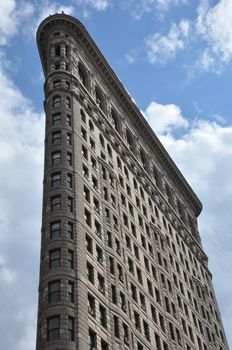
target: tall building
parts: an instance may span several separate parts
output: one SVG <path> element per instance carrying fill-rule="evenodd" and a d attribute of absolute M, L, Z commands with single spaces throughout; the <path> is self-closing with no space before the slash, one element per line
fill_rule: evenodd
<path fill-rule="evenodd" d="M 45 100 L 44 105 L 46 116 L 44 184 L 37 340 L 37 350 L 155 350 L 192 349 L 199 350 L 227 350 L 228 346 L 212 284 L 212 276 L 208 269 L 208 260 L 203 250 L 197 227 L 197 218 L 202 208 L 201 203 L 161 144 L 82 24 L 73 17 L 63 14 L 55 14 L 45 19 L 38 28 L 37 40 L 45 77 Z"/>

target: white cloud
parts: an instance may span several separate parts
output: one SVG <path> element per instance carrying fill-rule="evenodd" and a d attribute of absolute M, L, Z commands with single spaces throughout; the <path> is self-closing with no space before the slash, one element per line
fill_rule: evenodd
<path fill-rule="evenodd" d="M 187 39 L 190 33 L 190 22 L 186 20 L 182 20 L 178 25 L 174 23 L 172 24 L 169 32 L 167 36 L 163 36 L 159 33 L 156 33 L 148 37 L 146 41 L 148 60 L 153 64 L 158 63 L 162 65 L 175 58 L 177 52 L 184 49 L 187 44 Z"/>
<path fill-rule="evenodd" d="M 172 131 L 174 129 L 183 128 L 187 128 L 188 126 L 188 122 L 182 115 L 181 109 L 177 106 L 173 104 L 165 105 L 159 104 L 153 101 L 150 104 L 143 113 L 145 117 L 156 133 L 164 133 Z"/>
<path fill-rule="evenodd" d="M 33 15 L 34 8 L 31 2 L 25 1 L 7 0 L 3 0 L 5 1 L 0 1 L 0 45 L 6 44 L 11 37 L 16 34 L 21 25 L 23 21 Z"/>
<path fill-rule="evenodd" d="M 10 350 L 15 349 L 15 343 L 18 350 L 28 350 L 35 346 L 37 290 L 38 282 L 39 247 L 40 243 L 42 177 L 44 126 L 44 119 L 42 114 L 35 113 L 30 102 L 20 92 L 3 70 L 3 62 L 0 58 L 0 135 L 0 210 L 1 214 L 0 221 L 0 278 L 1 290 L 0 307 L 1 311 L 0 322 L 0 332 L 1 346 Z M 33 309 L 33 317 L 18 317 L 22 310 Z M 9 332 L 11 328 L 10 337 L 6 336 Z"/>
<path fill-rule="evenodd" d="M 99 11 L 103 11 L 106 10 L 109 5 L 109 0 L 76 0 L 76 3 L 82 5 L 88 5 L 94 8 Z"/>
<path fill-rule="evenodd" d="M 157 13 L 158 10 L 159 14 L 160 15 L 161 15 L 169 10 L 171 6 L 176 6 L 187 3 L 190 0 L 121 0 L 121 4 L 122 8 L 126 10 L 130 10 L 130 12 L 135 19 L 138 20 L 143 16 L 143 14 L 151 12 Z"/>
<path fill-rule="evenodd" d="M 203 204 L 203 211 L 199 219 L 200 226 L 199 228 L 205 250 L 209 257 L 209 263 L 210 269 L 213 273 L 213 279 L 225 327 L 229 338 L 231 327 L 231 323 L 232 303 L 231 299 L 232 287 L 231 270 L 232 260 L 232 254 L 231 250 L 232 240 L 230 232 L 232 205 L 231 199 L 232 195 L 232 184 L 231 180 L 232 166 L 232 125 L 224 126 L 220 124 L 220 117 L 217 122 L 214 121 L 196 120 L 189 125 L 188 129 L 183 129 L 181 136 L 176 136 L 175 129 L 176 124 L 172 123 L 168 125 L 169 134 L 166 133 L 166 127 L 157 127 L 156 122 L 154 123 L 157 113 L 155 110 L 154 118 L 149 118 L 148 121 L 175 162 L 198 195 Z M 173 106 L 169 112 L 173 109 L 173 120 L 175 120 L 175 110 L 180 112 L 176 114 L 181 116 L 179 107 Z M 158 105 L 161 110 L 165 111 L 167 106 Z M 154 104 L 156 107 L 157 103 L 153 102 L 148 107 L 146 111 Z M 151 110 L 150 115 L 153 115 Z"/>
<path fill-rule="evenodd" d="M 225 62 L 231 61 L 232 55 L 232 25 L 231 27 L 232 19 L 232 4 L 231 0 L 221 0 L 213 7 L 209 7 L 208 1 L 202 1 L 198 9 L 198 15 L 196 23 L 196 28 L 199 35 L 207 42 L 208 46 L 208 54 L 219 56 L 217 58 Z"/>
<path fill-rule="evenodd" d="M 188 0 L 156 0 L 157 4 L 157 7 L 162 10 L 165 11 L 170 10 L 168 9 L 172 6 L 176 6 L 178 5 L 187 3 Z"/>

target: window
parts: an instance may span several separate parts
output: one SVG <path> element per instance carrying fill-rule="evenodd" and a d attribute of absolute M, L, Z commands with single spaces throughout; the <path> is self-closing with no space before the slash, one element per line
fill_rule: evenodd
<path fill-rule="evenodd" d="M 119 122 L 118 117 L 115 111 L 113 109 L 111 110 L 112 124 L 113 126 L 116 131 L 119 132 Z"/>
<path fill-rule="evenodd" d="M 55 221 L 50 224 L 50 238 L 52 239 L 56 239 L 60 237 L 61 233 L 61 222 L 59 221 Z"/>
<path fill-rule="evenodd" d="M 71 145 L 72 143 L 72 135 L 69 133 L 67 133 L 66 139 L 67 145 Z"/>
<path fill-rule="evenodd" d="M 88 159 L 88 152 L 87 148 L 83 145 L 82 146 L 82 155 L 87 161 Z"/>
<path fill-rule="evenodd" d="M 132 298 L 136 303 L 137 301 L 137 291 L 136 287 L 132 282 L 131 284 L 131 292 Z"/>
<path fill-rule="evenodd" d="M 99 291 L 103 294 L 105 293 L 105 281 L 104 277 L 100 274 L 98 272 L 98 287 Z"/>
<path fill-rule="evenodd" d="M 68 173 L 67 176 L 67 181 L 70 188 L 71 188 L 73 187 L 73 183 L 72 179 L 73 181 L 72 174 Z"/>
<path fill-rule="evenodd" d="M 114 275 L 115 274 L 114 261 L 113 257 L 110 256 L 109 259 L 110 273 Z"/>
<path fill-rule="evenodd" d="M 57 108 L 61 107 L 61 97 L 59 95 L 55 95 L 53 98 L 52 103 L 53 108 Z"/>
<path fill-rule="evenodd" d="M 90 282 L 94 284 L 94 269 L 92 265 L 88 262 L 87 264 L 87 268 L 86 273 L 87 271 L 87 277 Z"/>
<path fill-rule="evenodd" d="M 134 314 L 135 326 L 137 330 L 141 331 L 140 317 L 138 313 L 135 311 L 134 310 Z"/>
<path fill-rule="evenodd" d="M 52 165 L 55 165 L 60 164 L 61 160 L 61 152 L 59 151 L 55 151 L 57 152 L 53 152 L 52 155 Z"/>
<path fill-rule="evenodd" d="M 104 307 L 100 304 L 99 307 L 99 314 L 100 324 L 105 328 L 107 328 L 107 319 L 106 308 Z"/>
<path fill-rule="evenodd" d="M 52 144 L 60 144 L 61 142 L 61 132 L 59 131 L 55 132 L 53 132 L 52 135 Z"/>
<path fill-rule="evenodd" d="M 61 114 L 59 113 L 55 113 L 57 114 L 53 114 L 52 117 L 52 125 L 60 125 L 61 121 Z"/>
<path fill-rule="evenodd" d="M 96 349 L 97 343 L 96 337 L 96 333 L 93 330 L 89 329 L 89 350 L 91 350 Z"/>
<path fill-rule="evenodd" d="M 56 45 L 55 48 L 55 56 L 60 56 L 61 54 L 60 45 Z"/>
<path fill-rule="evenodd" d="M 68 114 L 66 116 L 66 124 L 67 126 L 71 126 L 71 116 L 72 115 Z"/>
<path fill-rule="evenodd" d="M 66 108 L 70 109 L 71 107 L 71 101 L 70 97 L 66 97 Z"/>
<path fill-rule="evenodd" d="M 72 250 L 68 250 L 68 268 L 73 269 L 74 267 L 74 252 Z"/>
<path fill-rule="evenodd" d="M 73 212 L 73 198 L 69 196 L 68 196 L 67 200 L 68 198 L 68 208 L 71 213 Z"/>
<path fill-rule="evenodd" d="M 67 162 L 69 166 L 72 166 L 72 154 L 69 152 L 67 152 Z"/>
<path fill-rule="evenodd" d="M 96 87 L 95 90 L 95 96 L 96 102 L 100 109 L 103 110 L 103 96 L 100 90 Z"/>
<path fill-rule="evenodd" d="M 150 341 L 150 336 L 149 327 L 147 322 L 143 320 L 143 322 L 144 334 L 147 340 Z"/>
<path fill-rule="evenodd" d="M 112 302 L 115 304 L 117 304 L 117 297 L 116 286 L 115 285 L 111 285 L 111 290 L 112 298 Z"/>
<path fill-rule="evenodd" d="M 86 87 L 87 87 L 87 74 L 85 69 L 81 63 L 79 61 L 78 66 L 78 74 L 82 84 Z"/>
<path fill-rule="evenodd" d="M 51 185 L 53 186 L 57 186 L 61 184 L 61 174 L 62 173 L 59 172 L 51 174 Z"/>
<path fill-rule="evenodd" d="M 55 195 L 57 196 L 52 196 L 51 199 L 51 211 L 60 210 L 61 208 L 61 195 Z"/>
<path fill-rule="evenodd" d="M 87 233 L 86 236 L 86 242 L 85 240 L 86 244 L 86 248 L 88 252 L 92 254 L 93 252 L 93 246 L 92 239 Z"/>
<path fill-rule="evenodd" d="M 71 239 L 75 238 L 74 237 L 74 224 L 72 222 L 68 222 L 68 237 Z"/>
<path fill-rule="evenodd" d="M 84 177 L 88 180 L 89 178 L 89 170 L 83 163 L 83 167 L 82 170 L 83 168 L 82 172 Z"/>
<path fill-rule="evenodd" d="M 68 319 L 68 337 L 69 341 L 74 341 L 74 318 L 69 316 Z"/>
<path fill-rule="evenodd" d="M 91 227 L 91 213 L 86 209 L 85 208 L 85 212 L 84 216 L 86 224 L 90 227 Z"/>
<path fill-rule="evenodd" d="M 54 316 L 47 319 L 47 341 L 54 341 L 59 340 L 60 336 L 60 316 Z"/>
<path fill-rule="evenodd" d="M 54 249 L 49 252 L 49 266 L 50 270 L 52 268 L 56 268 L 61 266 L 61 250 L 59 249 Z"/>
<path fill-rule="evenodd" d="M 100 264 L 103 264 L 103 250 L 98 246 L 96 246 L 96 250 L 97 260 Z"/>
<path fill-rule="evenodd" d="M 109 350 L 108 344 L 102 339 L 101 340 L 101 350 Z"/>
<path fill-rule="evenodd" d="M 95 150 L 95 142 L 91 137 L 89 141 L 90 142 L 90 146 L 92 150 Z"/>
<path fill-rule="evenodd" d="M 114 327 L 114 333 L 115 337 L 119 338 L 120 337 L 119 324 L 119 319 L 118 317 L 114 315 L 113 317 Z"/>
<path fill-rule="evenodd" d="M 95 299 L 89 292 L 88 295 L 88 301 L 87 299 L 88 305 L 88 311 L 94 318 L 95 316 Z"/>
<path fill-rule="evenodd" d="M 61 86 L 61 80 L 59 79 L 57 79 L 53 81 L 53 88 L 57 88 Z"/>
<path fill-rule="evenodd" d="M 74 303 L 74 282 L 70 281 L 68 281 L 68 287 L 67 291 L 68 295 L 68 300 L 70 303 Z"/>
<path fill-rule="evenodd" d="M 143 167 L 146 171 L 147 167 L 147 157 L 145 153 L 141 148 L 140 151 L 140 157 L 142 164 Z"/>
<path fill-rule="evenodd" d="M 131 132 L 130 133 L 129 129 L 126 129 L 126 136 L 127 144 L 130 150 L 133 151 L 134 147 L 134 139 Z"/>
<path fill-rule="evenodd" d="M 52 281 L 48 283 L 48 302 L 56 302 L 60 301 L 60 280 L 55 280 L 57 281 Z"/>
<path fill-rule="evenodd" d="M 90 119 L 89 122 L 89 128 L 91 132 L 94 132 L 94 126 L 92 121 Z"/>
<path fill-rule="evenodd" d="M 112 157 L 112 150 L 109 144 L 107 144 L 107 151 L 109 156 Z"/>

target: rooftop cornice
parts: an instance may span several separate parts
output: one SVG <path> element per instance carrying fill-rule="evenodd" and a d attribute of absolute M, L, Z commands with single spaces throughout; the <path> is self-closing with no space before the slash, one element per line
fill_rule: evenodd
<path fill-rule="evenodd" d="M 182 189 L 186 196 L 190 201 L 194 209 L 196 217 L 198 216 L 202 209 L 202 204 L 186 180 L 169 155 L 147 122 L 138 108 L 135 104 L 118 78 L 108 63 L 81 22 L 71 16 L 64 14 L 56 14 L 48 17 L 42 22 L 38 28 L 36 37 L 44 72 L 46 76 L 46 31 L 52 24 L 63 23 L 69 24 L 78 34 L 78 35 L 86 49 L 93 58 L 95 62 L 99 67 L 99 70 L 104 73 L 104 78 L 108 80 L 109 84 L 116 92 L 120 101 L 130 113 L 131 116 L 138 129 L 145 131 L 146 138 L 155 151 L 168 168 L 169 172 Z"/>

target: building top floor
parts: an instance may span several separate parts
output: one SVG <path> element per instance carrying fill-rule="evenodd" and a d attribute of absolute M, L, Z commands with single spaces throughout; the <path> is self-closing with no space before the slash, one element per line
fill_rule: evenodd
<path fill-rule="evenodd" d="M 202 207 L 201 203 L 153 131 L 104 57 L 83 25 L 77 20 L 69 15 L 61 14 L 55 14 L 45 19 L 38 28 L 37 35 L 37 40 L 44 71 L 46 77 L 45 88 L 46 89 L 51 76 L 55 73 L 63 71 L 80 80 L 90 100 L 93 99 L 98 106 L 102 116 L 108 122 L 113 123 L 119 138 L 125 139 L 128 150 L 128 154 L 133 155 L 140 162 L 142 170 L 155 180 L 157 186 L 166 196 L 175 198 L 177 207 L 183 204 L 189 208 L 191 215 L 196 217 L 200 214 Z"/>

